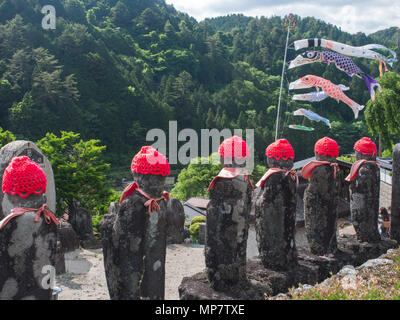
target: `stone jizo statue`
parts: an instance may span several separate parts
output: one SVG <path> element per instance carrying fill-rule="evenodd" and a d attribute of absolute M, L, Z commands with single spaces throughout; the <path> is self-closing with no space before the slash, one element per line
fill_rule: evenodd
<path fill-rule="evenodd" d="M 269 169 L 256 185 L 262 189 L 256 200 L 256 234 L 259 252 L 262 263 L 267 268 L 275 270 L 287 270 L 297 265 L 297 255 L 295 241 L 295 224 L 297 200 L 297 193 L 298 177 L 296 172 L 289 170 L 292 168 L 295 155 L 291 144 L 285 139 L 280 139 L 268 146 L 266 150 L 267 161 Z"/>
<path fill-rule="evenodd" d="M 350 173 L 346 180 L 350 182 L 350 203 L 352 222 L 357 234 L 357 237 L 360 242 L 365 242 L 376 243 L 380 241 L 380 236 L 378 228 L 379 201 L 380 193 L 380 171 L 378 162 L 376 161 L 377 151 L 375 143 L 369 138 L 364 137 L 355 143 L 354 148 L 356 155 L 356 161 L 353 165 Z"/>
<path fill-rule="evenodd" d="M 337 214 L 338 198 L 337 173 L 339 170 L 336 159 L 339 155 L 339 147 L 336 141 L 327 137 L 325 137 L 317 141 L 314 150 L 317 161 L 312 161 L 305 166 L 302 171 L 302 176 L 306 179 L 310 179 L 309 184 L 305 191 L 304 198 L 304 209 L 306 234 L 311 252 L 314 254 L 330 257 L 336 253 L 337 249 Z"/>
<path fill-rule="evenodd" d="M 110 206 L 109 213 L 105 215 L 101 223 L 105 270 L 110 297 L 114 300 L 137 300 L 142 299 L 163 300 L 165 292 L 165 267 L 167 224 L 166 214 L 169 195 L 164 189 L 166 177 L 170 174 L 170 168 L 166 157 L 150 146 L 144 146 L 132 160 L 131 169 L 135 181 L 126 188 L 118 204 L 113 202 Z"/>
<path fill-rule="evenodd" d="M 234 136 L 224 141 L 219 148 L 219 152 L 221 163 L 223 168 L 218 175 L 211 183 L 209 188 L 210 194 L 210 200 L 207 209 L 205 257 L 208 278 L 212 288 L 218 291 L 226 291 L 247 281 L 246 272 L 246 255 L 249 221 L 249 215 L 251 204 L 251 200 L 253 187 L 247 171 L 243 169 L 244 165 L 239 162 L 249 157 L 249 150 L 245 141 L 241 137 Z"/>
<path fill-rule="evenodd" d="M 0 222 L 0 300 L 52 300 L 52 289 L 54 285 L 57 238 L 57 229 L 58 221 L 51 211 L 47 207 L 45 194 L 46 190 L 47 179 L 41 167 L 26 156 L 13 158 L 3 173 L 2 190 L 5 195 L 3 211 L 6 215 Z"/>

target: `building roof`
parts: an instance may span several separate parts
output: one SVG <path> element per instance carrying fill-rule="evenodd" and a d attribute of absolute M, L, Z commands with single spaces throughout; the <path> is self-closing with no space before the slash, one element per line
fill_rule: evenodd
<path fill-rule="evenodd" d="M 204 216 L 206 215 L 206 211 L 197 207 L 193 206 L 190 204 L 186 202 L 184 205 L 185 218 L 188 223 L 190 224 L 191 221 L 194 217 L 199 216 Z"/>
<path fill-rule="evenodd" d="M 206 209 L 208 204 L 211 201 L 208 199 L 201 198 L 197 198 L 193 197 L 195 198 L 191 198 L 184 203 L 204 210 Z"/>
<path fill-rule="evenodd" d="M 392 171 L 392 158 L 379 158 L 378 156 L 377 160 L 381 166 L 381 168 Z M 295 162 L 293 167 L 292 170 L 297 170 L 302 169 L 305 165 L 311 161 L 316 160 L 316 157 L 312 157 L 310 158 Z M 344 161 L 338 159 L 337 161 L 340 166 L 351 168 L 352 164 L 348 162 Z"/>

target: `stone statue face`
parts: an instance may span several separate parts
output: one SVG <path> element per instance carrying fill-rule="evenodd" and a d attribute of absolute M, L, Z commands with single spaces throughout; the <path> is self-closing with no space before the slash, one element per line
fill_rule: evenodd
<path fill-rule="evenodd" d="M 220 157 L 220 161 L 222 166 L 225 168 L 245 168 L 246 166 L 246 159 L 240 159 L 238 162 L 235 158 L 229 159 L 231 158 L 226 158 Z M 241 163 L 238 163 L 239 162 Z"/>
<path fill-rule="evenodd" d="M 133 178 L 134 176 L 134 181 L 138 183 L 139 186 L 144 192 L 153 197 L 160 197 L 162 194 L 164 190 L 166 177 L 161 175 L 151 175 L 153 174 L 146 175 L 138 173 L 134 173 Z"/>
<path fill-rule="evenodd" d="M 356 159 L 357 161 L 359 160 L 376 161 L 376 155 L 365 155 L 357 151 L 355 151 L 356 155 Z"/>
<path fill-rule="evenodd" d="M 30 195 L 26 198 L 22 198 L 20 197 L 21 196 L 8 194 L 5 194 L 6 206 L 10 207 L 5 210 L 18 207 L 33 208 L 40 208 L 42 205 L 46 203 L 46 198 L 45 194 L 36 195 L 32 194 Z"/>
<path fill-rule="evenodd" d="M 323 161 L 336 162 L 336 158 L 328 156 L 327 156 L 320 154 L 315 154 L 316 160 L 321 161 Z"/>
<path fill-rule="evenodd" d="M 284 159 L 277 160 L 274 158 L 267 158 L 267 163 L 269 168 L 277 168 L 289 170 L 293 167 L 294 161 L 293 159 L 284 160 Z"/>

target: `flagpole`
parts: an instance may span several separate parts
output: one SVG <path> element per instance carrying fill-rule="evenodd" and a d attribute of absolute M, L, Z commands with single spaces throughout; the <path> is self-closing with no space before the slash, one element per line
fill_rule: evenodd
<path fill-rule="evenodd" d="M 280 110 L 283 87 L 284 77 L 286 64 L 287 54 L 288 45 L 290 33 L 290 29 L 292 20 L 292 16 L 293 15 L 289 14 L 288 19 L 287 31 L 287 35 L 285 49 L 284 60 L 282 70 L 281 83 L 279 96 L 277 113 L 276 124 L 275 140 L 277 140 L 278 139 L 279 123 Z"/>

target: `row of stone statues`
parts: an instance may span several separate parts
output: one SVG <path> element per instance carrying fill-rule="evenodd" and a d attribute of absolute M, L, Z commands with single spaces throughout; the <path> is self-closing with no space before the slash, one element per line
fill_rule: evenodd
<path fill-rule="evenodd" d="M 121 300 L 138 299 L 164 299 L 165 283 L 165 265 L 169 194 L 164 191 L 165 180 L 171 171 L 166 157 L 153 148 L 146 145 L 133 159 L 130 167 L 135 181 L 125 189 L 118 204 L 113 202 L 100 225 L 102 238 L 106 278 L 111 299 Z M 44 281 L 47 268 L 55 265 L 55 257 L 58 221 L 46 206 L 46 176 L 40 166 L 25 156 L 13 158 L 3 173 L 2 190 L 6 197 L 1 206 L 5 216 L 0 222 L 0 299 L 51 299 L 51 284 Z M 223 291 L 239 287 L 246 282 L 246 253 L 250 211 L 254 187 L 241 159 L 249 157 L 249 150 L 243 138 L 235 136 L 221 143 L 218 151 L 223 169 L 209 185 L 210 199 L 207 211 L 205 258 L 209 283 L 214 290 Z M 298 174 L 292 170 L 295 154 L 288 140 L 281 139 L 266 147 L 268 170 L 256 185 L 260 190 L 255 201 L 257 243 L 264 268 L 275 270 L 288 270 L 297 265 L 297 255 L 295 239 L 295 219 L 297 196 Z M 338 143 L 326 137 L 319 140 L 315 145 L 316 160 L 309 163 L 302 169 L 302 176 L 310 181 L 304 196 L 306 233 L 311 253 L 329 256 L 336 253 L 338 168 L 336 160 L 339 154 Z M 376 146 L 370 139 L 364 138 L 355 143 L 356 160 L 347 179 L 350 183 L 350 201 L 353 223 L 360 241 L 375 242 L 380 240 L 377 225 L 379 198 L 379 166 L 376 160 Z"/>

